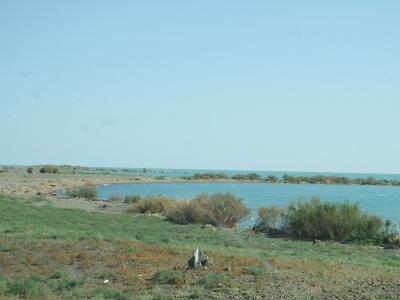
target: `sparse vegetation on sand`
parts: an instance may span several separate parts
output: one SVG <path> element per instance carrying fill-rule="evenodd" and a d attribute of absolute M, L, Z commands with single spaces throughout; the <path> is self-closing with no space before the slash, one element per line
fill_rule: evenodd
<path fill-rule="evenodd" d="M 215 231 L 193 224 L 181 225 L 148 215 L 122 213 L 118 214 L 96 213 L 73 209 L 62 209 L 21 199 L 0 196 L 0 299 L 9 299 L 129 299 L 257 299 L 262 297 L 273 299 L 397 299 L 400 292 L 400 262 L 397 249 L 383 250 L 379 247 L 352 245 L 329 242 L 314 245 L 310 242 L 273 239 L 245 230 L 219 228 Z M 215 263 L 207 269 L 186 270 L 185 266 L 195 247 L 200 247 Z"/>

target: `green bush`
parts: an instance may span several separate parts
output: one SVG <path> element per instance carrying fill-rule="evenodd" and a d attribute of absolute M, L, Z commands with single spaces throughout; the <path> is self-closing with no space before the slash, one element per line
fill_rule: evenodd
<path fill-rule="evenodd" d="M 147 213 L 162 213 L 166 211 L 169 207 L 173 205 L 173 203 L 172 199 L 162 196 L 146 196 L 145 198 L 136 203 L 136 205 L 131 206 L 129 209 L 130 212 Z"/>
<path fill-rule="evenodd" d="M 58 291 L 70 290 L 82 285 L 83 285 L 83 281 L 82 280 L 68 279 L 64 279 L 57 284 L 56 289 Z"/>
<path fill-rule="evenodd" d="M 6 295 L 12 295 L 26 298 L 29 296 L 38 295 L 42 293 L 42 288 L 40 284 L 41 278 L 40 278 L 36 276 L 32 276 L 28 278 L 26 278 L 18 277 L 11 281 L 7 282 L 6 287 Z"/>
<path fill-rule="evenodd" d="M 246 267 L 245 267 L 244 271 L 245 273 L 250 275 L 257 276 L 263 275 L 266 271 L 265 266 L 254 265 L 250 265 Z"/>
<path fill-rule="evenodd" d="M 49 173 L 54 174 L 59 172 L 58 168 L 57 168 L 53 166 L 42 166 L 39 171 L 41 172 L 39 173 Z"/>
<path fill-rule="evenodd" d="M 229 286 L 231 282 L 230 277 L 225 273 L 207 273 L 200 278 L 198 282 L 200 285 L 207 289 L 213 289 L 218 288 L 224 286 Z"/>
<path fill-rule="evenodd" d="M 241 180 L 261 180 L 261 176 L 259 174 L 255 173 L 251 173 L 247 174 L 237 174 L 233 176 L 232 175 L 232 179 Z"/>
<path fill-rule="evenodd" d="M 97 196 L 97 191 L 95 186 L 93 185 L 86 185 L 78 188 L 68 189 L 66 191 L 66 195 L 69 197 L 78 198 L 95 199 Z"/>
<path fill-rule="evenodd" d="M 241 199 L 236 198 L 232 193 L 217 193 L 212 195 L 204 194 L 200 194 L 190 200 L 184 201 L 186 200 L 175 201 L 165 213 L 167 219 L 177 223 L 185 224 L 188 223 L 193 223 L 210 224 L 216 226 L 233 227 L 247 216 L 250 211 L 243 203 Z"/>
<path fill-rule="evenodd" d="M 214 180 L 229 179 L 229 178 L 226 174 L 222 173 L 198 173 L 191 176 L 186 177 L 182 177 L 183 179 L 192 180 Z"/>
<path fill-rule="evenodd" d="M 265 180 L 266 182 L 270 183 L 274 183 L 278 182 L 278 178 L 276 176 L 270 175 L 272 176 L 267 176 Z"/>
<path fill-rule="evenodd" d="M 26 170 L 26 171 L 28 174 L 32 174 L 33 172 L 33 168 L 32 167 L 28 167 Z"/>
<path fill-rule="evenodd" d="M 109 196 L 107 201 L 110 202 L 120 202 L 122 201 L 122 197 L 118 195 L 112 194 L 114 195 L 111 195 Z"/>
<path fill-rule="evenodd" d="M 290 203 L 285 209 L 279 209 L 272 207 L 265 208 L 259 210 L 259 219 L 254 229 L 268 232 L 275 229 L 285 232 L 288 236 L 308 240 L 314 239 L 344 241 L 348 242 L 355 241 L 365 243 L 393 243 L 395 235 L 390 222 L 384 223 L 380 217 L 363 213 L 357 204 L 347 202 L 343 203 L 337 203 L 321 202 L 319 198 L 314 197 L 309 200 L 300 200 L 296 203 Z"/>
<path fill-rule="evenodd" d="M 124 201 L 124 203 L 133 204 L 137 203 L 142 199 L 140 195 L 127 195 L 129 196 L 125 196 Z"/>
<path fill-rule="evenodd" d="M 89 299 L 105 299 L 126 300 L 131 299 L 129 296 L 125 294 L 121 291 L 111 288 L 106 287 L 102 287 L 100 288 L 96 288 L 89 293 Z"/>
<path fill-rule="evenodd" d="M 215 226 L 232 227 L 249 215 L 250 210 L 243 204 L 241 199 L 236 198 L 233 194 L 227 193 L 217 193 L 212 195 L 204 194 L 200 194 L 189 200 L 176 200 L 162 196 L 147 196 L 136 203 L 128 207 L 128 212 L 137 213 L 159 213 L 164 215 L 170 221 L 181 224 L 197 223 L 202 224 L 210 224 Z"/>
<path fill-rule="evenodd" d="M 152 278 L 151 280 L 155 283 L 160 284 L 176 284 L 182 281 L 183 275 L 183 273 L 179 271 L 166 269 L 167 270 L 161 270 L 155 273 Z"/>

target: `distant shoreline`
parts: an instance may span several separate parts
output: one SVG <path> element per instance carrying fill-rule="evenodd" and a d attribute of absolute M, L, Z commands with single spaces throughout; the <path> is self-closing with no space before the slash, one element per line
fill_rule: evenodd
<path fill-rule="evenodd" d="M 308 184 L 331 185 L 363 185 L 396 186 L 400 186 L 400 180 L 395 180 L 368 178 L 361 178 L 353 179 L 344 177 L 326 176 L 314 176 L 308 177 L 300 176 L 292 176 L 286 175 L 281 179 L 271 176 L 265 178 L 258 176 L 254 173 L 246 174 L 242 175 L 240 174 L 230 177 L 220 173 L 204 173 L 182 178 L 170 177 L 153 177 L 116 174 L 75 174 L 63 173 L 41 174 L 35 173 L 31 174 L 14 172 L 2 172 L 0 175 L 0 194 L 17 195 L 39 195 L 56 196 L 57 192 L 63 189 L 87 185 L 117 184 L 132 183 L 186 183 L 219 182 L 253 183 L 268 184 Z"/>

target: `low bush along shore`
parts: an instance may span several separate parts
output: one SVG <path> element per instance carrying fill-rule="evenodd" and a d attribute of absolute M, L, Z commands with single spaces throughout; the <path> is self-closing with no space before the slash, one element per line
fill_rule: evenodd
<path fill-rule="evenodd" d="M 314 244 L 309 241 L 298 241 L 280 238 L 269 238 L 263 233 L 231 228 L 231 220 L 216 228 L 194 224 L 177 224 L 188 222 L 186 206 L 204 202 L 211 211 L 207 216 L 213 218 L 219 204 L 224 203 L 242 209 L 239 202 L 231 196 L 224 194 L 217 196 L 202 196 L 175 207 L 185 221 L 173 222 L 151 215 L 136 213 L 120 213 L 110 214 L 72 209 L 63 209 L 47 205 L 44 198 L 23 199 L 0 196 L 0 299 L 154 299 L 258 299 L 263 297 L 269 299 L 397 299 L 400 292 L 400 260 L 397 249 L 384 250 L 380 247 L 338 243 L 329 241 Z M 197 246 L 215 262 L 206 269 L 186 270 L 187 261 Z M 141 206 L 145 200 L 131 197 L 132 205 Z M 297 213 L 301 206 L 295 206 L 290 212 Z"/>

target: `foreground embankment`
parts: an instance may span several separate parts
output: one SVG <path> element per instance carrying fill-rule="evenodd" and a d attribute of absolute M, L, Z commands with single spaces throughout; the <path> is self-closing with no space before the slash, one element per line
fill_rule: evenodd
<path fill-rule="evenodd" d="M 400 292 L 400 260 L 398 250 L 383 250 L 379 247 L 346 245 L 331 242 L 314 244 L 307 242 L 268 238 L 264 235 L 236 229 L 202 227 L 198 225 L 180 225 L 168 222 L 158 217 L 126 213 L 110 214 L 49 206 L 45 197 L 24 198 L 0 196 L 0 298 L 5 299 L 27 298 L 32 299 L 175 299 L 262 299 L 397 299 Z M 186 263 L 196 246 L 201 248 L 214 263 L 206 269 L 186 270 Z"/>

